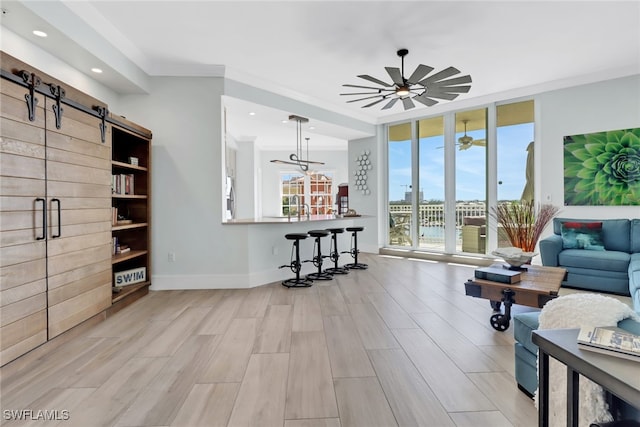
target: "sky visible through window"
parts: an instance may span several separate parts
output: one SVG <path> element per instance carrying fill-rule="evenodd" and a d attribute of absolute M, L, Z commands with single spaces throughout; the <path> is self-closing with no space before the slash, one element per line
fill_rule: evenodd
<path fill-rule="evenodd" d="M 497 127 L 498 200 L 520 200 L 526 181 L 527 146 L 533 139 L 533 123 Z M 486 148 L 482 146 L 473 146 L 466 150 L 456 150 L 456 201 L 484 201 L 486 197 L 486 159 Z M 420 190 L 425 201 L 444 199 L 444 136 L 437 136 L 420 139 L 421 150 L 426 150 L 420 157 Z M 389 201 L 405 200 L 405 191 L 410 191 L 411 177 L 411 146 L 410 141 L 389 142 Z M 475 139 L 485 139 L 485 130 L 466 132 Z M 456 140 L 464 134 L 460 133 L 456 135 Z"/>

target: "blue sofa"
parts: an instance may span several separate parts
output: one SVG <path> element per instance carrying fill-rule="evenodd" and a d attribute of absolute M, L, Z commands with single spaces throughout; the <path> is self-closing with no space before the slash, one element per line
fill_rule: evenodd
<path fill-rule="evenodd" d="M 595 292 L 608 293 L 630 296 L 634 310 L 640 314 L 640 219 L 585 220 L 581 219 L 555 218 L 553 225 L 554 234 L 540 241 L 539 247 L 543 265 L 564 267 L 567 271 L 567 276 L 562 286 Z M 529 395 L 533 395 L 537 388 L 537 347 L 531 341 L 531 332 L 539 327 L 539 311 L 515 314 L 513 323 L 515 343 L 515 376 L 519 388 Z M 563 222 L 602 222 L 602 235 L 604 243 L 604 250 L 592 250 L 564 248 L 561 234 Z M 617 418 L 631 418 L 640 420 L 640 412 L 612 399 L 611 404 Z M 640 323 L 626 318 L 617 325 L 622 328 L 640 335 Z"/>
<path fill-rule="evenodd" d="M 562 286 L 568 287 L 631 296 L 636 307 L 640 307 L 640 219 L 623 219 L 589 220 L 562 218 L 554 218 L 553 223 L 554 234 L 540 241 L 539 248 L 543 265 L 564 267 L 567 271 L 567 276 Z M 604 246 L 604 250 L 592 250 L 564 248 L 561 232 L 562 224 L 569 222 L 593 223 L 598 222 L 602 223 L 602 234 Z"/>

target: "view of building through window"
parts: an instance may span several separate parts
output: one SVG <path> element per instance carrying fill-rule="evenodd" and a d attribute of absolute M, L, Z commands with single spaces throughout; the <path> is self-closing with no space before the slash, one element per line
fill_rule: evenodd
<path fill-rule="evenodd" d="M 283 216 L 294 215 L 300 214 L 305 215 L 308 213 L 312 215 L 319 215 L 332 213 L 334 209 L 333 182 L 333 174 L 329 172 L 315 172 L 309 175 L 305 175 L 298 173 L 283 173 L 280 174 L 281 186 L 281 212 Z"/>

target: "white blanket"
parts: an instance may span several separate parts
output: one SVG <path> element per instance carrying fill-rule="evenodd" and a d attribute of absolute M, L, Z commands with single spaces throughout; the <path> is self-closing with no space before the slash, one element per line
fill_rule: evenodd
<path fill-rule="evenodd" d="M 621 320 L 631 317 L 640 320 L 639 316 L 628 306 L 617 299 L 599 294 L 577 293 L 560 297 L 547 303 L 542 310 L 539 319 L 539 329 L 578 328 L 585 326 L 614 326 Z M 605 401 L 602 387 L 581 376 L 580 381 L 579 427 L 587 427 L 593 422 L 600 422 L 613 421 Z M 551 427 L 566 425 L 566 369 L 564 365 L 550 357 L 549 388 L 549 414 Z M 536 392 L 536 407 L 538 402 Z"/>

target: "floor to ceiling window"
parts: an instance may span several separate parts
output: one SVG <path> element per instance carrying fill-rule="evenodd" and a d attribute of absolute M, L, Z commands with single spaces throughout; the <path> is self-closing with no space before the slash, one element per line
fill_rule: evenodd
<path fill-rule="evenodd" d="M 533 149 L 534 134 L 533 100 L 458 112 L 388 126 L 388 169 L 389 245 L 439 252 L 487 254 L 492 247 L 508 245 L 498 227 L 490 227 L 487 218 L 491 205 L 523 199 L 533 200 Z"/>
<path fill-rule="evenodd" d="M 389 244 L 396 246 L 413 246 L 412 229 L 413 220 L 412 185 L 413 174 L 412 161 L 412 126 L 410 122 L 388 127 L 388 186 L 389 208 Z"/>
<path fill-rule="evenodd" d="M 418 194 L 419 214 L 419 223 L 418 236 L 420 248 L 442 251 L 444 250 L 445 229 L 444 214 L 445 184 L 444 153 L 444 119 L 441 115 L 434 118 L 424 119 L 417 121 L 418 147 L 418 174 L 419 190 Z"/>
<path fill-rule="evenodd" d="M 487 229 L 486 225 L 487 193 L 487 108 L 455 113 L 455 214 L 456 240 L 456 251 L 485 254 L 486 250 Z"/>
<path fill-rule="evenodd" d="M 497 194 L 497 201 L 534 200 L 534 178 L 533 174 L 534 146 L 534 104 L 532 100 L 516 103 L 506 104 L 497 106 L 497 177 L 498 181 Z"/>

